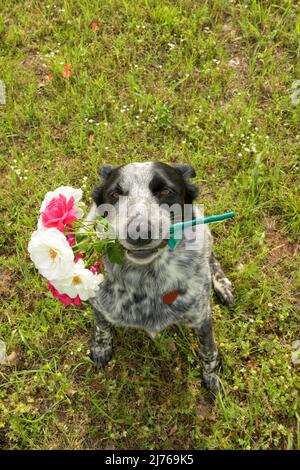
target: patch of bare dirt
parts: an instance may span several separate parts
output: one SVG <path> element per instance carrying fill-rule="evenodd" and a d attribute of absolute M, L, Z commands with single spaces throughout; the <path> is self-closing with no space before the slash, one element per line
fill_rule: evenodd
<path fill-rule="evenodd" d="M 29 51 L 27 56 L 22 62 L 23 67 L 28 70 L 34 70 L 34 71 L 38 77 L 42 78 L 46 75 L 47 66 L 40 57 L 38 51 L 36 50 L 31 50 L 33 51 Z"/>
<path fill-rule="evenodd" d="M 210 420 L 214 419 L 213 418 L 213 411 L 214 411 L 212 402 L 211 402 L 207 399 L 205 397 L 201 397 L 198 399 L 197 412 L 197 421 Z"/>
<path fill-rule="evenodd" d="M 300 247 L 299 243 L 295 242 L 290 242 L 285 236 L 280 233 L 279 229 L 279 225 L 275 218 L 268 218 L 265 223 L 266 240 L 269 250 L 268 263 L 270 267 L 275 267 L 278 265 L 282 264 L 282 261 L 290 258 L 294 259 L 298 252 Z"/>
<path fill-rule="evenodd" d="M 0 270 L 0 295 L 5 295 L 5 296 L 11 292 L 13 283 L 14 283 L 14 274 L 2 268 Z"/>
<path fill-rule="evenodd" d="M 232 69 L 236 70 L 238 73 L 236 77 L 233 81 L 234 83 L 239 84 L 241 83 L 241 79 L 245 83 L 248 72 L 248 60 L 245 54 L 241 45 L 241 31 L 238 31 L 234 26 L 234 25 L 229 22 L 223 25 L 224 44 L 225 44 L 229 53 L 230 58 L 228 61 L 227 66 Z"/>

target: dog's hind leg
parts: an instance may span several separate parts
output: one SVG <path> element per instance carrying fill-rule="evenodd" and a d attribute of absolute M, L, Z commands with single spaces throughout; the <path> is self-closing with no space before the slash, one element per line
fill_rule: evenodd
<path fill-rule="evenodd" d="M 93 342 L 91 348 L 91 357 L 97 369 L 103 367 L 111 359 L 112 355 L 112 340 L 113 336 L 111 326 L 104 317 L 98 310 L 94 309 L 95 315 L 95 330 Z"/>
<path fill-rule="evenodd" d="M 219 390 L 219 379 L 217 374 L 215 373 L 218 369 L 220 363 L 218 350 L 214 338 L 212 320 L 209 306 L 208 314 L 199 324 L 199 326 L 193 327 L 196 333 L 199 341 L 200 347 L 200 355 L 202 360 L 203 372 L 203 380 L 206 387 L 213 395 L 217 394 Z"/>
<path fill-rule="evenodd" d="M 218 260 L 213 252 L 212 252 L 209 260 L 212 278 L 213 287 L 217 295 L 221 302 L 231 307 L 234 303 L 234 298 L 232 285 L 228 278 L 225 275 Z"/>

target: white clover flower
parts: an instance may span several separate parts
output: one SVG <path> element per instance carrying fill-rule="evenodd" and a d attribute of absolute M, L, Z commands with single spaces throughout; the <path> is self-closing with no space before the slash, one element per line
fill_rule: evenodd
<path fill-rule="evenodd" d="M 82 217 L 84 213 L 82 209 L 81 209 L 85 204 L 81 201 L 82 195 L 83 194 L 81 189 L 77 189 L 73 188 L 70 186 L 62 186 L 52 191 L 47 192 L 43 201 L 40 208 L 40 212 L 44 211 L 46 207 L 53 198 L 58 198 L 60 194 L 64 195 L 68 201 L 71 197 L 74 197 L 74 207 L 77 211 L 78 213 L 77 217 L 78 219 Z"/>
<path fill-rule="evenodd" d="M 79 294 L 80 299 L 85 301 L 90 298 L 95 296 L 100 284 L 103 280 L 103 274 L 94 275 L 89 269 L 84 268 L 84 262 L 80 259 L 74 265 L 72 270 L 65 278 L 61 278 L 53 280 L 52 283 L 59 292 L 63 294 L 67 294 L 69 297 L 74 298 Z"/>
<path fill-rule="evenodd" d="M 35 231 L 32 235 L 28 245 L 28 249 L 31 259 L 40 273 L 50 281 L 62 277 L 66 277 L 69 273 L 73 271 L 74 265 L 74 254 L 65 237 L 57 228 L 49 228 L 48 229 Z"/>

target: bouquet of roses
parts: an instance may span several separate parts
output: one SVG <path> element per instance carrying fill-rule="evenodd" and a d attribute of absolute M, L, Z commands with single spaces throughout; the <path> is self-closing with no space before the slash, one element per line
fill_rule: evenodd
<path fill-rule="evenodd" d="M 93 222 L 86 222 L 82 221 L 85 206 L 82 200 L 82 190 L 73 188 L 69 186 L 63 186 L 47 193 L 41 205 L 37 229 L 32 235 L 28 247 L 30 257 L 41 275 L 47 279 L 49 288 L 54 296 L 65 306 L 70 305 L 80 305 L 82 301 L 94 297 L 105 274 L 105 268 L 101 258 L 106 250 L 111 262 L 118 263 L 123 263 L 123 248 L 116 239 L 110 236 L 111 228 L 105 219 L 99 217 Z"/>

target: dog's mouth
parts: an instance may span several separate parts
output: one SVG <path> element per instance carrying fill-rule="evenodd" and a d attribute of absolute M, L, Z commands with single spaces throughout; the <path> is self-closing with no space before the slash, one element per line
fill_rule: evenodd
<path fill-rule="evenodd" d="M 158 252 L 158 248 L 156 249 L 149 249 L 131 250 L 127 250 L 127 252 L 130 257 L 132 257 L 140 259 L 144 259 L 153 255 L 157 253 Z"/>
<path fill-rule="evenodd" d="M 154 259 L 158 255 L 160 250 L 167 244 L 164 240 L 160 245 L 154 248 L 144 249 L 133 249 L 135 250 L 126 249 L 126 253 L 128 258 L 134 261 L 134 260 L 142 262 L 143 261 L 147 262 L 149 260 Z"/>

